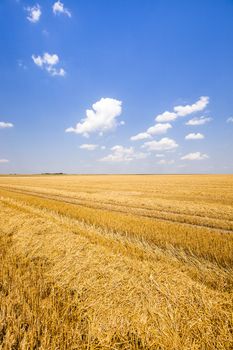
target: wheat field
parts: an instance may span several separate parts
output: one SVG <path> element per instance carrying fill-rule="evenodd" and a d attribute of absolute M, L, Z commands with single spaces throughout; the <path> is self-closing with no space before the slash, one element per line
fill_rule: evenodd
<path fill-rule="evenodd" d="M 60 349 L 135 349 L 183 350 L 233 349 L 233 175 L 49 175 L 37 176 L 0 176 L 0 249 L 1 253 L 0 272 L 0 350 Z"/>

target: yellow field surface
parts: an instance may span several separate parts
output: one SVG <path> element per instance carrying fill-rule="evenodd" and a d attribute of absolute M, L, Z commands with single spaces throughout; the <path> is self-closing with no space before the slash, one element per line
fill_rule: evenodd
<path fill-rule="evenodd" d="M 63 175 L 49 176 L 0 176 L 0 309 L 0 350 L 116 349 L 200 350 L 217 349 L 233 349 L 233 175 Z"/>

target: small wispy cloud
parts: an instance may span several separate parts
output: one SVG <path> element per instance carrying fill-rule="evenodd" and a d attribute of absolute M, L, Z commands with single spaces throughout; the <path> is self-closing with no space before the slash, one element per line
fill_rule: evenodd
<path fill-rule="evenodd" d="M 65 8 L 63 3 L 59 0 L 58 1 L 54 3 L 52 7 L 53 11 L 53 12 L 55 15 L 59 14 L 63 14 L 69 17 L 71 17 L 71 11 L 66 8 Z"/>
<path fill-rule="evenodd" d="M 51 76 L 60 76 L 64 77 L 66 73 L 64 69 L 55 67 L 59 62 L 59 58 L 57 54 L 54 54 L 44 53 L 43 56 L 37 55 L 39 56 L 32 55 L 32 59 L 35 64 L 39 67 L 46 70 Z"/>
<path fill-rule="evenodd" d="M 158 123 L 153 126 L 148 128 L 146 132 L 143 132 L 131 137 L 130 140 L 132 141 L 136 141 L 146 139 L 151 139 L 152 137 L 152 135 L 168 133 L 166 132 L 172 127 L 170 123 Z"/>
<path fill-rule="evenodd" d="M 96 144 L 83 144 L 78 148 L 90 151 L 92 151 L 96 150 L 99 146 Z"/>
<path fill-rule="evenodd" d="M 6 122 L 0 122 L 0 129 L 11 128 L 14 126 L 12 123 Z"/>
<path fill-rule="evenodd" d="M 127 162 L 132 161 L 138 159 L 143 159 L 147 157 L 148 155 L 148 153 L 138 152 L 135 151 L 133 147 L 124 147 L 120 145 L 117 145 L 111 148 L 112 153 L 100 159 L 100 161 L 105 162 Z"/>
<path fill-rule="evenodd" d="M 156 116 L 155 119 L 158 122 L 163 122 L 161 123 L 166 122 L 173 121 L 177 118 L 177 114 L 173 112 L 165 111 L 165 112 Z"/>
<path fill-rule="evenodd" d="M 167 132 L 171 127 L 172 129 L 172 125 L 169 123 L 158 123 L 153 126 L 148 128 L 147 131 L 150 135 L 163 134 Z"/>
<path fill-rule="evenodd" d="M 185 156 L 181 157 L 181 160 L 187 160 L 191 161 L 200 160 L 208 159 L 209 157 L 208 155 L 200 152 L 193 152 L 195 153 L 191 153 L 184 155 Z"/>
<path fill-rule="evenodd" d="M 184 105 L 175 106 L 174 108 L 175 113 L 176 111 L 177 116 L 186 116 L 188 115 L 202 110 L 205 109 L 209 102 L 209 97 L 207 96 L 201 96 L 200 99 L 193 104 L 191 105 Z"/>
<path fill-rule="evenodd" d="M 227 123 L 233 123 L 233 117 L 229 117 L 227 120 Z"/>
<path fill-rule="evenodd" d="M 213 119 L 209 117 L 207 117 L 201 116 L 203 117 L 196 117 L 191 119 L 185 123 L 186 125 L 191 126 L 196 126 L 203 125 L 211 121 Z"/>
<path fill-rule="evenodd" d="M 203 134 L 199 133 L 191 133 L 185 136 L 186 141 L 187 140 L 195 140 L 204 139 L 205 136 Z"/>
<path fill-rule="evenodd" d="M 151 139 L 152 137 L 151 135 L 146 132 L 142 132 L 144 133 L 140 133 L 136 135 L 131 137 L 130 140 L 133 141 L 137 141 L 147 139 Z"/>
<path fill-rule="evenodd" d="M 158 141 L 154 140 L 154 141 L 145 142 L 143 146 L 141 147 L 149 149 L 147 150 L 149 151 L 162 151 L 173 150 L 177 148 L 178 146 L 178 145 L 175 140 L 165 137 Z"/>
<path fill-rule="evenodd" d="M 43 35 L 47 37 L 49 36 L 49 33 L 47 29 L 43 29 L 42 32 Z"/>
<path fill-rule="evenodd" d="M 42 14 L 41 8 L 39 4 L 34 5 L 36 6 L 31 7 L 27 7 L 26 10 L 28 13 L 27 19 L 32 23 L 35 23 L 39 21 Z"/>
<path fill-rule="evenodd" d="M 0 163 L 8 163 L 10 161 L 7 159 L 0 159 Z"/>
<path fill-rule="evenodd" d="M 173 121 L 177 119 L 177 117 L 182 117 L 201 111 L 205 109 L 209 102 L 209 97 L 207 96 L 201 96 L 196 102 L 190 105 L 180 105 L 176 106 L 173 108 L 173 112 L 166 111 L 163 113 L 155 117 L 156 122 L 166 122 Z"/>
<path fill-rule="evenodd" d="M 27 69 L 26 63 L 25 65 L 24 62 L 21 60 L 17 60 L 18 67 L 25 70 Z"/>
<path fill-rule="evenodd" d="M 164 165 L 170 165 L 176 163 L 174 162 L 176 161 L 172 160 L 161 159 L 160 162 L 159 160 L 157 164 Z"/>

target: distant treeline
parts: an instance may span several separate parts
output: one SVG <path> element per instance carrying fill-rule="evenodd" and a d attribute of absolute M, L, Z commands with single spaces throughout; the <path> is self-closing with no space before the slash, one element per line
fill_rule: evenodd
<path fill-rule="evenodd" d="M 41 173 L 41 175 L 67 175 L 65 173 L 59 172 L 51 173 L 45 172 L 47 173 Z"/>

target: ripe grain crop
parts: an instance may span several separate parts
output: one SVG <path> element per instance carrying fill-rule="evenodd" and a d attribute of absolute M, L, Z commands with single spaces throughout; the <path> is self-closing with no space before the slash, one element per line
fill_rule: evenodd
<path fill-rule="evenodd" d="M 1 251 L 0 286 L 0 350 L 13 349 L 158 349 L 162 350 L 233 349 L 233 175 L 204 175 L 168 176 L 145 175 L 75 176 L 0 176 L 0 247 Z"/>

